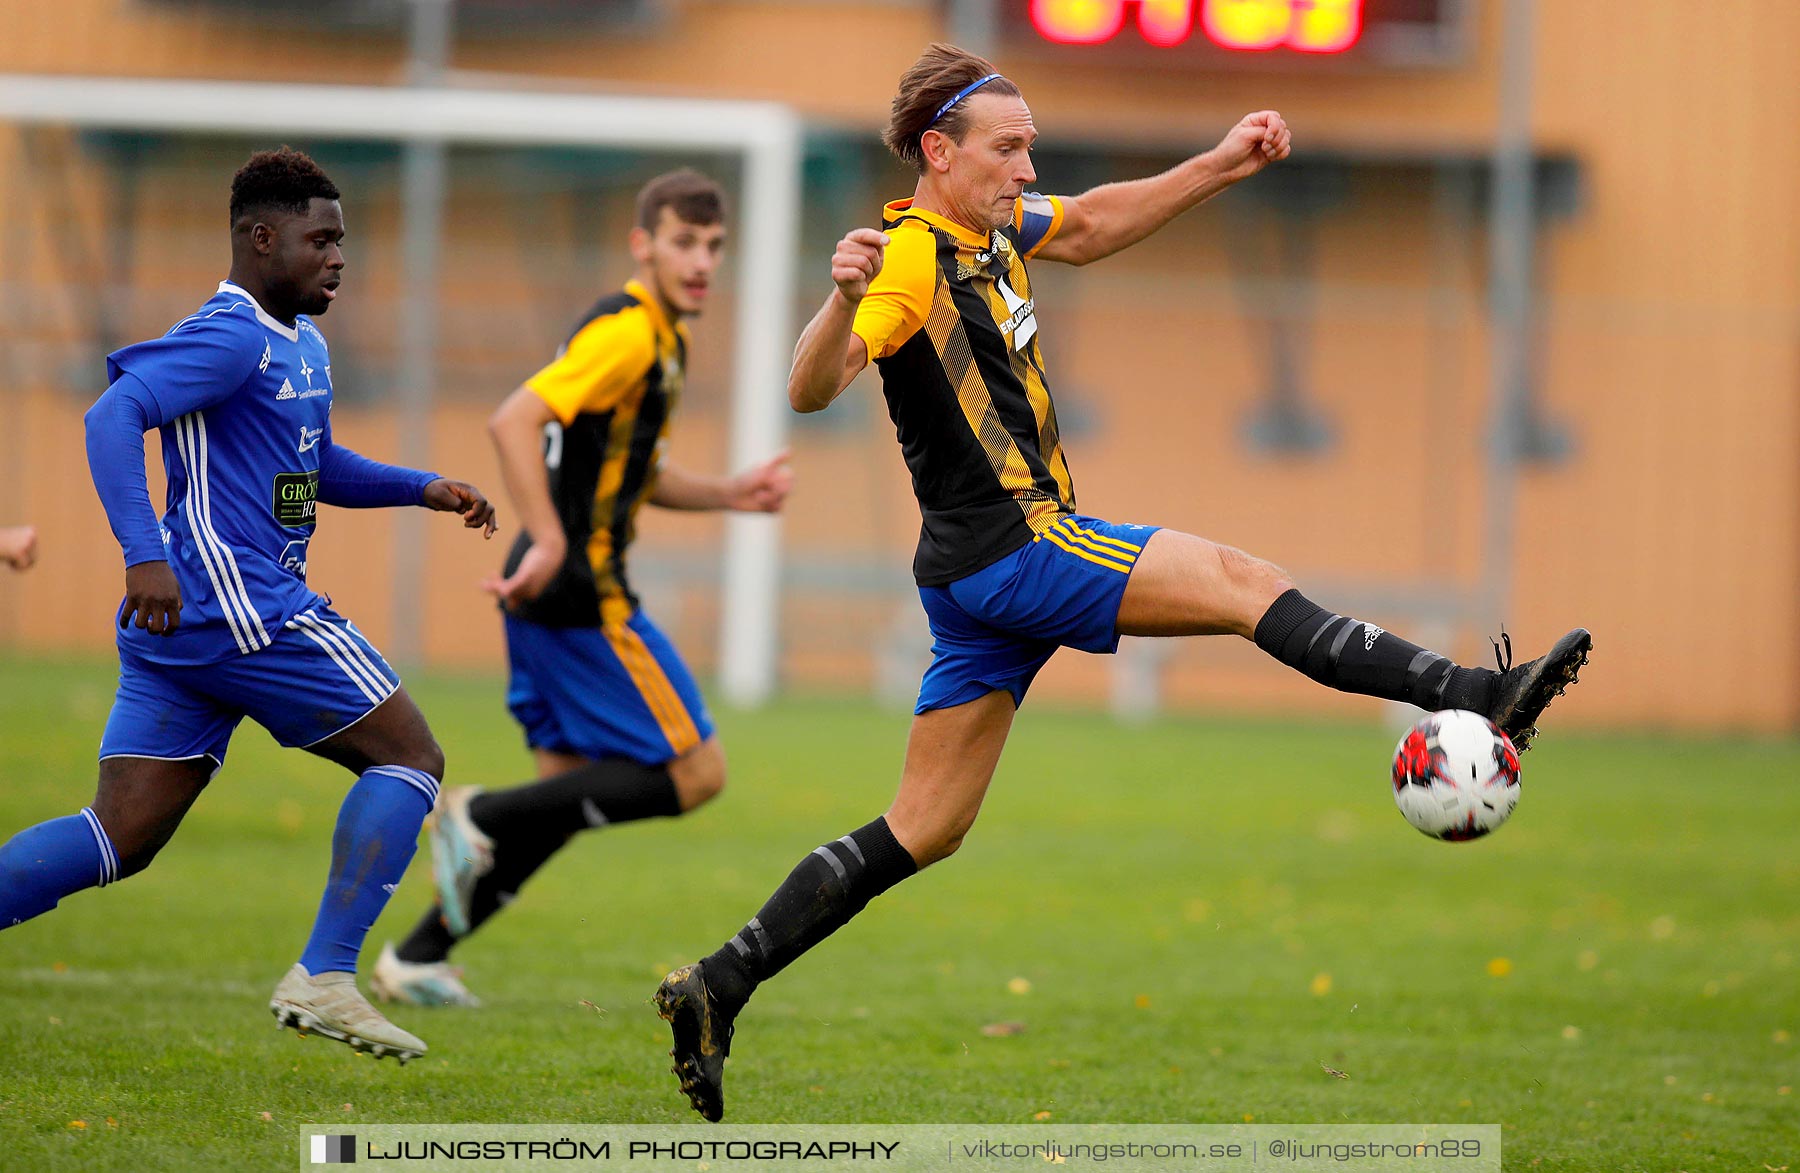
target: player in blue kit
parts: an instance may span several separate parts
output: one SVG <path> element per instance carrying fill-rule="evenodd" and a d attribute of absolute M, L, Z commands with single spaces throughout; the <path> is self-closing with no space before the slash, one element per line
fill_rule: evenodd
<path fill-rule="evenodd" d="M 414 853 L 421 824 L 436 800 L 445 760 L 424 719 L 381 654 L 304 579 L 318 503 L 354 508 L 412 505 L 462 514 L 466 528 L 495 532 L 494 509 L 477 488 L 430 473 L 376 463 L 336 443 L 331 429 L 331 364 L 326 342 L 306 315 L 326 312 L 340 284 L 344 223 L 336 187 L 307 155 L 286 148 L 255 154 L 233 178 L 230 207 L 233 266 L 213 297 L 162 337 L 109 355 L 110 386 L 85 416 L 91 474 L 126 560 L 125 598 L 118 612 L 119 688 L 101 743 L 97 798 L 80 812 L 27 829 L 0 846 L 0 930 L 45 913 L 70 894 L 116 881 L 146 868 L 220 767 L 237 724 L 248 715 L 286 746 L 304 748 L 359 774 L 339 812 L 330 871 L 311 938 L 270 1001 L 279 1023 L 403 1061 L 424 1053 L 426 1044 L 383 1018 L 356 989 L 355 971 L 362 942 Z M 168 505 L 159 525 L 146 488 L 143 434 L 161 428 Z"/>

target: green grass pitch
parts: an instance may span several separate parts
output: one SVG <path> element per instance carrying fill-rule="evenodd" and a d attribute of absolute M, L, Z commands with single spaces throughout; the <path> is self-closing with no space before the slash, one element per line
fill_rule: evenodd
<path fill-rule="evenodd" d="M 1524 764 L 1523 801 L 1510 826 L 1473 845 L 1433 843 L 1404 825 L 1386 791 L 1392 734 L 1370 726 L 1173 719 L 1133 728 L 1096 715 L 1029 706 L 1020 718 L 980 822 L 959 857 L 902 886 L 760 993 L 741 1021 L 727 1080 L 728 1120 L 742 1122 L 1213 1122 L 1500 1122 L 1508 1169 L 1755 1170 L 1800 1164 L 1800 744 L 1566 734 L 1554 723 Z M 275 1029 L 265 999 L 304 941 L 327 864 L 329 832 L 348 777 L 245 726 L 226 767 L 151 871 L 0 936 L 0 1166 L 21 1169 L 291 1168 L 300 1134 L 377 1123 L 687 1122 L 649 996 L 663 971 L 710 949 L 739 927 L 803 853 L 880 813 L 897 777 L 907 718 L 849 702 L 789 701 L 761 714 L 721 714 L 733 781 L 720 801 L 692 818 L 602 831 L 576 840 L 458 960 L 488 1005 L 479 1011 L 397 1009 L 392 1016 L 427 1040 L 431 1054 L 403 1069 Z M 94 750 L 112 694 L 109 664 L 0 661 L 0 837 L 90 801 Z M 507 784 L 528 766 L 493 679 L 430 678 L 414 687 L 448 752 L 453 783 Z M 427 899 L 424 852 L 369 944 L 402 935 Z"/>

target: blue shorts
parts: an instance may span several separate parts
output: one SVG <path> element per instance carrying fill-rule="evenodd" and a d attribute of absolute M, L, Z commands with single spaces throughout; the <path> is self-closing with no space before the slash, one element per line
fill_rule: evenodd
<path fill-rule="evenodd" d="M 508 707 L 525 731 L 529 747 L 594 759 L 621 756 L 652 767 L 679 757 L 712 736 L 714 729 L 694 678 L 668 639 L 640 609 L 625 620 L 596 627 L 549 627 L 508 614 L 504 617 L 510 669 Z"/>
<path fill-rule="evenodd" d="M 222 766 L 233 731 L 246 715 L 264 727 L 285 747 L 305 747 L 320 742 L 360 720 L 399 689 L 399 676 L 352 623 L 320 604 L 290 619 L 268 647 L 219 662 L 188 665 L 157 664 L 121 647 L 119 687 L 100 746 L 99 757 L 142 757 L 175 760 L 209 757 Z"/>
<path fill-rule="evenodd" d="M 933 638 L 933 660 L 924 676 L 914 713 L 964 704 L 1001 688 L 1009 691 L 1018 705 L 1038 672 L 1060 646 L 1108 655 L 1118 648 L 1117 615 L 1128 578 L 1145 543 L 1158 527 L 1111 523 L 1077 514 L 1064 516 L 1022 548 L 983 569 L 948 584 L 919 588 Z"/>

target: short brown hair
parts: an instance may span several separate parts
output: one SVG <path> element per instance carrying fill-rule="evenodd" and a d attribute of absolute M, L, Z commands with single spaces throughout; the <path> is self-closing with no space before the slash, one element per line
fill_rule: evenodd
<path fill-rule="evenodd" d="M 890 121 L 883 135 L 884 144 L 903 162 L 922 174 L 925 168 L 920 138 L 926 131 L 934 128 L 959 144 L 968 128 L 967 108 L 962 101 L 938 117 L 940 109 L 967 86 L 997 71 L 988 60 L 946 43 L 932 43 L 903 75 L 892 103 Z M 1004 77 L 997 77 L 976 92 L 1021 96 L 1018 86 Z"/>
<path fill-rule="evenodd" d="M 638 192 L 636 203 L 636 225 L 652 233 L 657 226 L 661 210 L 668 206 L 683 223 L 708 226 L 724 221 L 726 209 L 724 193 L 718 183 L 709 177 L 691 168 L 684 168 L 653 178 Z"/>

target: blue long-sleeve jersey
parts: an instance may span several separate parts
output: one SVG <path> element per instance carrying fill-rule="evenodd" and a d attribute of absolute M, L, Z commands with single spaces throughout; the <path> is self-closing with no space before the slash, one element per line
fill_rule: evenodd
<path fill-rule="evenodd" d="M 318 502 L 355 506 L 415 504 L 436 474 L 377 464 L 333 443 L 330 416 L 332 397 L 329 350 L 323 337 L 305 315 L 290 327 L 266 313 L 246 290 L 225 281 L 212 298 L 163 337 L 124 348 L 108 356 L 109 390 L 87 415 L 90 471 L 128 565 L 166 558 L 177 577 L 184 602 L 177 633 L 160 637 L 128 625 L 119 631 L 120 646 L 152 661 L 177 664 L 211 663 L 267 647 L 289 618 L 325 601 L 306 584 L 307 547 L 315 529 Z M 158 526 L 145 485 L 142 434 L 150 427 L 160 427 L 167 480 L 166 509 Z"/>

